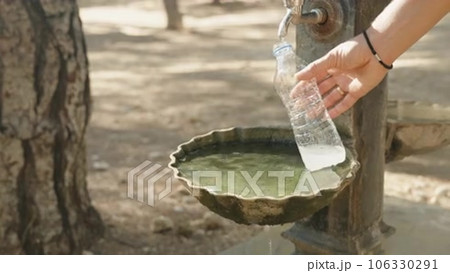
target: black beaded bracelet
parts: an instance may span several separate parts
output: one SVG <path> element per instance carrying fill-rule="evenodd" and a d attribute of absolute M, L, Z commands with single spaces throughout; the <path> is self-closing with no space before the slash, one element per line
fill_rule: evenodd
<path fill-rule="evenodd" d="M 372 53 L 381 65 L 385 68 L 389 70 L 393 68 L 393 64 L 389 65 L 388 65 L 382 61 L 382 60 L 375 50 L 369 39 L 368 35 L 367 34 L 365 29 L 363 32 L 363 35 Z"/>

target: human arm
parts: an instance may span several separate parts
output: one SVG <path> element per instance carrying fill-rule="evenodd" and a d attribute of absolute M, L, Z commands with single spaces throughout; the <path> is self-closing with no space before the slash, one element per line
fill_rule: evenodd
<path fill-rule="evenodd" d="M 353 106 L 356 101 L 375 87 L 386 75 L 387 71 L 372 54 L 362 34 L 337 46 L 321 58 L 315 61 L 299 72 L 297 76 L 299 81 L 315 78 L 318 82 L 320 92 L 323 96 L 325 105 L 328 109 L 331 117 L 335 118 Z M 366 31 L 373 46 L 385 64 L 390 64 L 426 33 L 442 18 L 450 11 L 450 0 L 393 0 L 377 17 Z M 299 89 L 294 88 L 291 95 L 296 98 Z"/>

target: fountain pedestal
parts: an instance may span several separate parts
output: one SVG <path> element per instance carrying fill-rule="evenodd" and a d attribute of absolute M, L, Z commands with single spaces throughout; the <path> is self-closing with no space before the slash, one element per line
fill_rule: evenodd
<path fill-rule="evenodd" d="M 412 102 L 387 102 L 387 87 L 386 78 L 367 95 L 359 100 L 351 110 L 335 120 L 339 131 L 347 137 L 354 140 L 353 145 L 360 167 L 353 181 L 329 205 L 308 218 L 298 221 L 291 230 L 285 232 L 284 236 L 293 242 L 298 253 L 315 254 L 345 253 L 350 254 L 362 254 L 379 253 L 383 234 L 391 234 L 393 230 L 382 222 L 384 177 L 384 166 L 386 162 L 396 160 L 412 154 L 429 151 L 450 143 L 449 119 L 449 110 L 435 106 Z M 301 24 L 297 26 L 297 55 L 306 61 L 310 62 L 324 55 L 336 45 L 362 32 L 390 1 L 352 0 L 326 1 L 320 0 L 305 1 L 305 9 L 321 7 L 326 9 L 331 20 L 322 25 L 309 25 Z"/>
<path fill-rule="evenodd" d="M 357 160 L 361 165 L 354 179 L 330 204 L 307 219 L 297 222 L 291 230 L 285 233 L 286 238 L 294 242 L 297 252 L 309 254 L 341 253 L 356 254 L 376 253 L 380 249 L 382 233 L 387 230 L 382 222 L 383 193 L 385 154 L 385 122 L 387 99 L 387 87 L 385 78 L 377 87 L 364 97 L 348 112 L 334 121 L 340 132 L 353 141 L 353 146 L 357 154 Z M 306 61 L 310 62 L 322 56 L 338 44 L 362 32 L 390 1 L 386 0 L 379 1 L 363 0 L 339 0 L 334 2 L 333 9 L 336 16 L 323 25 L 297 25 L 297 55 Z M 324 4 L 322 0 L 305 1 L 306 8 Z"/>

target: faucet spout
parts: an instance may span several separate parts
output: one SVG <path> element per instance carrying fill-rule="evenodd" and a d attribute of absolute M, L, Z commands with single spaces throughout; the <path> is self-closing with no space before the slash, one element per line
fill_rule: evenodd
<path fill-rule="evenodd" d="M 284 4 L 286 8 L 286 13 L 279 25 L 278 30 L 278 37 L 281 41 L 287 35 L 289 26 L 291 23 L 296 25 L 301 23 L 318 24 L 323 23 L 327 20 L 327 15 L 325 10 L 321 8 L 317 8 L 313 9 L 309 12 L 303 13 L 303 8 L 304 0 L 283 0 Z"/>
<path fill-rule="evenodd" d="M 278 30 L 278 38 L 281 40 L 285 37 L 287 36 L 289 25 L 290 25 L 293 18 L 293 13 L 291 9 L 287 9 L 286 15 L 284 16 L 279 25 Z"/>

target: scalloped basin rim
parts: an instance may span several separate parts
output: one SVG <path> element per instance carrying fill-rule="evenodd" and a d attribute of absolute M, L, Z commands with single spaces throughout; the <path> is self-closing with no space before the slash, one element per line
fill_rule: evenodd
<path fill-rule="evenodd" d="M 290 194 L 279 197 L 265 196 L 259 196 L 245 197 L 238 194 L 219 192 L 215 192 L 203 186 L 195 185 L 187 178 L 181 175 L 181 173 L 177 166 L 178 158 L 177 156 L 182 157 L 186 155 L 184 148 L 188 145 L 194 143 L 198 143 L 202 138 L 211 137 L 216 134 L 225 133 L 236 131 L 236 135 L 240 138 L 233 141 L 236 142 L 243 140 L 241 131 L 250 130 L 271 130 L 290 131 L 290 129 L 283 127 L 251 127 L 247 128 L 233 127 L 213 130 L 207 133 L 193 137 L 192 139 L 177 146 L 177 150 L 170 155 L 170 159 L 169 168 L 173 170 L 176 179 L 182 180 L 191 190 L 206 190 L 209 194 L 214 195 L 235 197 L 240 199 L 253 200 L 260 200 L 264 199 L 276 201 L 280 201 L 284 199 L 289 199 L 293 197 L 314 198 L 317 193 L 303 194 L 300 195 L 296 194 Z M 344 183 L 344 180 L 350 180 L 354 175 L 359 167 L 359 164 L 354 158 L 355 153 L 352 153 L 346 146 L 346 153 L 351 155 L 349 160 L 347 157 L 346 160 L 338 165 L 349 164 L 349 171 L 345 178 L 340 181 L 333 184 L 328 187 L 321 187 L 319 192 L 333 190 L 339 188 L 340 184 Z M 208 144 L 214 144 L 213 142 Z"/>

